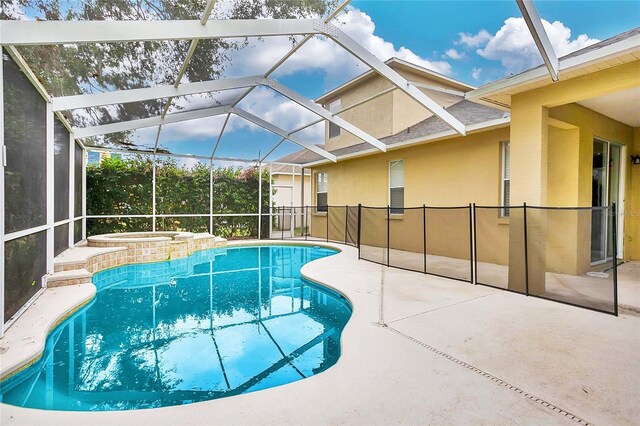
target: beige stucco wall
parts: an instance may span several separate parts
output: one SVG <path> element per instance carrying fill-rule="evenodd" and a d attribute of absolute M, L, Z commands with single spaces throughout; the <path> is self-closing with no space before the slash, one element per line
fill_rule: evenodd
<path fill-rule="evenodd" d="M 431 116 L 431 113 L 403 92 L 395 90 L 342 113 L 340 117 L 358 127 L 378 139 L 393 135 Z M 392 84 L 378 75 L 373 75 L 354 85 L 345 91 L 324 101 L 324 107 L 328 109 L 331 102 L 340 99 L 342 108 L 347 107 L 390 88 Z M 463 89 L 458 85 L 446 83 L 438 79 L 400 67 L 394 67 L 398 73 L 410 81 L 423 83 L 447 89 L 458 90 Z M 356 144 L 363 143 L 360 139 L 343 130 L 339 136 L 328 139 L 328 131 L 329 125 L 325 123 L 325 145 L 328 150 L 333 150 Z M 445 108 L 459 101 L 461 97 L 430 90 L 420 89 L 440 105 Z"/>
<path fill-rule="evenodd" d="M 475 204 L 494 206 L 500 203 L 501 152 L 500 143 L 511 138 L 511 130 L 506 128 L 353 159 L 318 167 L 313 172 L 328 172 L 329 205 L 360 204 L 385 207 L 388 203 L 388 164 L 390 160 L 405 159 L 405 206 L 446 206 Z M 634 142 L 634 129 L 579 105 L 571 104 L 548 109 L 545 114 L 547 145 L 544 151 L 545 174 L 539 178 L 544 182 L 545 202 L 528 204 L 560 207 L 591 206 L 592 143 L 594 135 L 629 146 Z M 529 226 L 536 230 L 530 237 L 530 256 L 537 259 L 541 271 L 572 273 L 583 273 L 590 268 L 590 212 L 540 211 L 529 209 Z M 511 219 L 499 219 L 497 210 L 477 210 L 478 251 L 479 261 L 513 265 L 514 280 L 522 281 L 523 254 L 520 249 L 513 259 L 509 259 L 509 245 L 520 248 L 523 243 L 521 210 L 512 209 Z M 461 226 L 466 216 L 461 211 L 456 219 L 453 212 L 430 211 L 428 223 L 440 232 L 431 232 L 428 247 L 435 249 L 431 253 L 460 258 L 467 257 L 468 230 Z M 389 225 L 392 232 L 391 247 L 411 251 L 422 251 L 421 239 L 416 237 L 416 230 L 421 231 L 421 213 L 408 211 L 403 218 L 394 218 Z M 386 213 L 371 211 L 362 220 L 378 224 L 379 229 L 366 236 L 369 244 L 382 245 L 386 242 L 386 221 L 380 220 Z M 625 226 L 625 257 L 632 258 L 635 249 L 628 242 L 637 240 L 637 232 L 628 217 Z M 633 193 L 632 169 L 627 167 L 625 191 L 628 206 L 638 205 Z M 326 221 L 317 228 L 326 237 Z M 512 192 L 512 200 L 523 196 Z M 321 215 L 313 220 L 325 221 Z"/>
<path fill-rule="evenodd" d="M 470 135 L 386 152 L 314 167 L 313 173 L 328 172 L 328 204 L 343 205 L 357 203 L 374 206 L 386 206 L 388 202 L 388 161 L 403 159 L 405 163 L 405 206 L 421 206 L 425 204 L 435 206 L 465 205 L 471 202 L 493 205 L 499 203 L 500 151 L 500 142 L 509 140 L 509 128 L 504 128 Z"/>
<path fill-rule="evenodd" d="M 631 189 L 628 201 L 624 210 L 626 230 L 625 235 L 625 256 L 629 256 L 629 259 L 640 260 L 640 166 L 634 166 L 630 166 L 631 182 Z M 640 127 L 633 128 L 633 145 L 630 147 L 626 161 L 629 161 L 631 155 L 640 155 Z"/>
<path fill-rule="evenodd" d="M 563 81 L 512 97 L 512 122 L 510 127 L 391 151 L 316 167 L 313 172 L 324 171 L 328 173 L 329 205 L 358 204 L 384 207 L 388 202 L 388 161 L 405 159 L 405 206 L 431 205 L 436 206 L 465 205 L 472 202 L 482 205 L 497 205 L 500 201 L 500 141 L 511 140 L 511 205 L 521 205 L 524 201 L 530 206 L 591 206 L 593 138 L 598 137 L 627 147 L 623 154 L 625 190 L 624 259 L 640 259 L 640 166 L 630 166 L 628 159 L 632 152 L 640 155 L 640 131 L 575 103 L 585 99 L 640 86 L 640 60 L 603 71 Z M 545 292 L 545 272 L 581 274 L 590 269 L 591 229 L 591 213 L 529 209 L 527 217 L 529 228 L 529 289 L 533 294 Z M 509 265 L 510 289 L 524 290 L 523 217 L 520 211 L 514 209 L 509 219 L 498 218 L 498 211 L 479 210 L 477 220 L 479 261 Z M 461 224 L 463 220 L 443 220 L 433 217 L 431 223 L 437 223 L 440 239 L 429 243 L 433 253 L 462 258 L 468 255 L 460 241 L 466 241 L 468 233 Z M 391 242 L 392 248 L 419 251 L 419 218 L 408 213 L 403 217 L 395 218 L 388 224 L 395 236 Z M 362 221 L 379 224 L 367 238 L 369 243 L 384 245 L 386 238 L 386 223 L 383 212 L 372 212 Z M 320 215 L 313 220 L 324 220 Z"/>
<path fill-rule="evenodd" d="M 531 205 L 550 205 L 552 201 L 566 205 L 564 200 L 576 200 L 579 206 L 591 206 L 592 161 L 594 136 L 629 146 L 633 138 L 633 129 L 623 124 L 574 103 L 576 102 L 633 88 L 640 87 L 640 60 L 565 80 L 512 96 L 511 101 L 511 171 L 512 203 L 526 202 Z M 533 293 L 543 294 L 545 290 L 545 271 L 550 270 L 583 273 L 590 267 L 590 216 L 586 214 L 575 214 L 573 220 L 568 213 L 558 220 L 560 213 L 538 212 L 533 211 L 527 217 L 532 236 L 529 240 L 529 288 Z M 567 186 L 559 189 L 557 181 L 552 185 L 554 161 L 548 158 L 560 149 L 556 144 L 565 139 L 568 149 L 575 149 L 576 132 L 560 133 L 552 129 L 554 121 L 577 128 L 578 150 L 578 166 L 568 158 L 564 177 L 556 177 Z M 513 233 L 510 243 L 512 250 L 510 264 L 510 288 L 517 289 L 520 284 L 515 278 L 522 275 L 521 264 L 514 268 L 514 260 L 518 255 L 513 250 L 521 244 L 521 238 Z M 630 191 L 638 191 L 638 186 L 634 187 L 628 167 L 624 177 L 626 185 L 625 199 L 634 204 Z M 635 259 L 640 256 L 636 247 L 625 244 L 624 258 Z M 624 241 L 629 241 L 631 231 L 625 222 Z M 512 218 L 510 226 L 517 229 L 523 224 Z"/>
<path fill-rule="evenodd" d="M 342 113 L 340 117 L 378 139 L 392 135 L 393 99 L 393 92 L 388 93 Z M 329 104 L 337 99 L 341 99 L 341 107 L 343 108 L 374 95 L 392 86 L 388 81 L 376 76 L 365 80 L 339 96 L 327 100 L 324 107 L 329 110 Z M 361 140 L 342 129 L 340 135 L 332 138 L 328 138 L 329 126 L 327 121 L 325 125 L 325 147 L 330 151 L 363 142 Z"/>
<path fill-rule="evenodd" d="M 401 159 L 405 160 L 405 207 L 428 205 L 433 206 L 465 206 L 472 202 L 482 205 L 496 206 L 500 202 L 501 143 L 509 139 L 509 128 L 484 132 L 358 158 L 320 166 L 313 169 L 313 173 L 328 172 L 328 204 L 333 205 L 354 205 L 361 203 L 365 206 L 386 206 L 388 202 L 388 161 Z M 469 220 L 466 210 L 447 211 L 430 209 L 427 213 L 428 253 L 467 259 L 469 255 Z M 478 249 L 483 261 L 504 264 L 508 258 L 508 220 L 499 218 L 497 210 L 484 211 L 479 221 L 483 231 L 492 236 L 491 240 L 483 240 Z M 393 218 L 389 225 L 393 237 L 390 243 L 392 248 L 411 251 L 422 251 L 422 211 L 405 211 L 405 216 Z M 363 238 L 368 244 L 383 245 L 386 240 L 386 212 L 382 211 L 368 211 L 363 214 L 363 228 L 371 230 Z M 326 222 L 324 216 L 316 215 L 312 219 L 313 234 L 319 237 L 326 236 Z M 375 225 L 380 229 L 371 228 Z"/>
<path fill-rule="evenodd" d="M 550 186 L 553 190 L 560 192 L 568 192 L 577 198 L 577 206 L 591 206 L 592 179 L 593 143 L 594 138 L 599 138 L 625 146 L 622 157 L 624 188 L 624 209 L 633 208 L 635 200 L 633 196 L 634 192 L 640 191 L 640 186 L 632 180 L 632 168 L 629 163 L 628 158 L 633 148 L 634 136 L 634 129 L 631 127 L 577 104 L 573 103 L 550 109 L 550 115 L 554 118 L 576 126 L 579 140 L 578 150 L 579 164 L 565 165 L 564 170 L 571 169 L 577 184 L 571 185 L 570 189 L 564 188 L 560 185 Z M 580 222 L 577 231 L 578 258 L 577 263 L 577 271 L 585 271 L 590 267 L 591 227 L 590 216 L 582 214 L 578 218 Z M 633 217 L 626 215 L 620 217 L 624 219 L 623 237 L 624 241 L 624 251 L 621 255 L 626 259 L 635 259 L 640 258 L 640 254 L 626 243 L 634 239 Z M 560 198 L 564 199 L 569 198 L 569 194 L 563 194 Z"/>
<path fill-rule="evenodd" d="M 433 115 L 421 105 L 406 94 L 399 90 L 395 90 L 393 93 L 392 104 L 392 111 L 393 115 L 392 126 L 392 134 L 395 134 Z M 446 108 L 460 101 L 461 97 L 430 90 L 421 89 L 432 99 L 439 105 Z M 417 73 L 405 71 L 399 71 L 409 81 L 422 83 L 446 89 L 452 89 L 451 85 L 444 84 L 436 80 Z"/>
<path fill-rule="evenodd" d="M 630 173 L 631 175 L 631 189 L 628 203 L 625 207 L 624 212 L 626 220 L 625 247 L 625 254 L 629 259 L 640 260 L 640 165 L 632 165 Z M 630 149 L 629 155 L 625 160 L 629 161 L 631 155 L 640 155 L 640 128 L 634 128 L 634 138 L 633 145 Z"/>

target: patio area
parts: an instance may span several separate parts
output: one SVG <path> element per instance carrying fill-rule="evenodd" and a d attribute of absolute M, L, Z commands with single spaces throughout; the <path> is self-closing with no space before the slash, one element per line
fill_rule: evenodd
<path fill-rule="evenodd" d="M 633 308 L 621 308 L 619 318 L 490 288 L 386 267 L 357 260 L 356 248 L 329 243 L 343 252 L 308 264 L 302 270 L 304 276 L 341 291 L 353 303 L 353 314 L 342 335 L 343 353 L 337 364 L 326 372 L 302 381 L 262 391 L 190 405 L 138 411 L 90 413 L 43 411 L 3 405 L 1 424 L 176 424 L 230 423 L 239 424 L 369 424 L 389 423 L 408 424 L 431 423 L 504 424 L 633 424 L 639 416 L 640 378 L 629 370 L 638 368 L 640 314 L 638 300 L 637 263 L 624 264 L 620 269 L 620 302 Z"/>

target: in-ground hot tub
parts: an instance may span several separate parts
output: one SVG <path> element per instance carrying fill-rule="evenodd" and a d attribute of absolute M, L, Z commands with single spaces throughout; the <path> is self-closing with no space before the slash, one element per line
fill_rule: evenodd
<path fill-rule="evenodd" d="M 123 247 L 128 249 L 129 263 L 138 263 L 153 262 L 186 257 L 199 250 L 209 249 L 226 245 L 226 240 L 207 233 L 173 232 L 160 231 L 162 232 L 135 232 L 106 234 L 88 237 L 87 245 L 91 247 Z"/>

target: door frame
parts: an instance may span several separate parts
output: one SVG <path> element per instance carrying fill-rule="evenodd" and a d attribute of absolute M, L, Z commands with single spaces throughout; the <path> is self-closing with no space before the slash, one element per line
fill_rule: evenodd
<path fill-rule="evenodd" d="M 605 181 L 603 198 L 608 207 L 610 198 L 609 190 L 610 184 L 610 173 L 611 147 L 616 145 L 620 150 L 619 180 L 618 185 L 618 202 L 616 208 L 616 216 L 617 254 L 617 259 L 624 259 L 624 215 L 619 212 L 624 212 L 626 173 L 626 161 L 623 161 L 626 157 L 627 148 L 624 144 L 594 135 L 592 139 L 592 158 L 593 156 L 593 144 L 596 141 L 606 144 L 607 160 L 605 167 Z M 604 245 L 604 259 L 589 263 L 593 266 L 605 263 L 613 259 L 607 255 L 610 243 L 608 238 L 605 238 Z M 609 227 L 609 217 L 607 214 L 603 229 L 608 231 Z"/>

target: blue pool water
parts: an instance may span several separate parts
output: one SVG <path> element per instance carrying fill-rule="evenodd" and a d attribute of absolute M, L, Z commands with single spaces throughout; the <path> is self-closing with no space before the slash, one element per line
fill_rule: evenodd
<path fill-rule="evenodd" d="M 94 277 L 98 292 L 95 299 L 51 332 L 42 358 L 26 370 L 0 383 L 1 402 L 25 407 L 60 410 L 127 410 L 184 404 L 240 394 L 293 382 L 322 372 L 334 364 L 340 355 L 340 335 L 351 314 L 351 308 L 344 298 L 329 289 L 301 279 L 300 269 L 305 263 L 336 253 L 325 248 L 294 246 L 264 246 L 203 251 L 185 259 L 151 264 L 123 266 L 98 273 Z"/>

